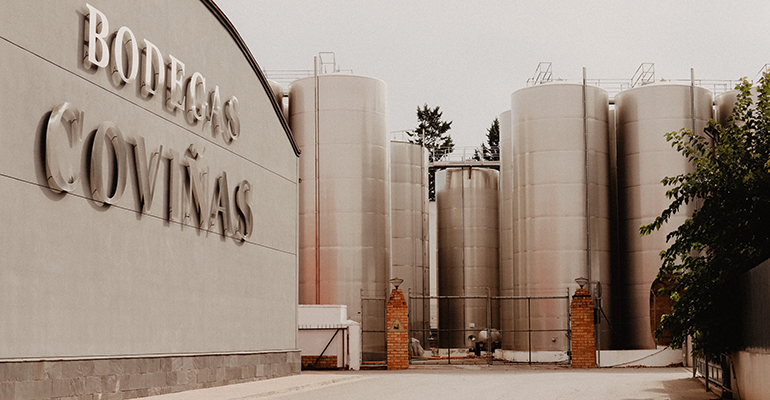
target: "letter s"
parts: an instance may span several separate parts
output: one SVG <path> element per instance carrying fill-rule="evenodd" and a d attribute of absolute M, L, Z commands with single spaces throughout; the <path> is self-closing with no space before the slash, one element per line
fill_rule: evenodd
<path fill-rule="evenodd" d="M 235 188 L 235 199 L 238 216 L 238 222 L 235 234 L 236 239 L 243 241 L 251 236 L 253 231 L 253 216 L 249 202 L 251 187 L 250 183 L 246 180 L 244 180 Z"/>
<path fill-rule="evenodd" d="M 240 124 L 238 112 L 239 112 L 239 104 L 238 100 L 234 95 L 225 104 L 224 110 L 225 118 L 226 135 L 224 135 L 227 143 L 230 143 L 239 137 L 240 133 Z"/>

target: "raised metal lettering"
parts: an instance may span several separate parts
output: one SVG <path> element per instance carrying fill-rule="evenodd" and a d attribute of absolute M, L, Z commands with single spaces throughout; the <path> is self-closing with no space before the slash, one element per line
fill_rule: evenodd
<path fill-rule="evenodd" d="M 204 124 L 204 128 L 207 124 L 211 124 L 212 130 L 212 135 L 215 137 L 223 132 L 222 123 L 222 112 L 219 88 L 217 85 L 215 88 L 210 94 L 210 112 L 206 116 L 206 120 Z"/>
<path fill-rule="evenodd" d="M 178 109 L 184 110 L 184 88 L 185 66 L 183 63 L 173 56 L 169 55 L 170 60 L 169 65 L 168 85 L 166 103 L 167 108 L 171 111 Z"/>
<path fill-rule="evenodd" d="M 252 235 L 253 229 L 253 216 L 250 204 L 250 199 L 251 185 L 247 180 L 243 180 L 235 189 L 235 197 L 236 211 L 238 214 L 238 221 L 235 233 L 235 237 L 240 240 L 244 241 Z"/>
<path fill-rule="evenodd" d="M 231 234 L 231 211 L 229 193 L 226 172 L 222 172 L 221 176 L 217 178 L 212 201 L 210 216 L 209 215 L 210 226 L 214 226 L 219 219 L 221 213 L 222 229 L 222 234 L 226 236 Z"/>
<path fill-rule="evenodd" d="M 239 137 L 240 133 L 240 123 L 238 113 L 239 104 L 238 100 L 234 95 L 225 104 L 224 110 L 225 118 L 226 135 L 225 136 L 227 142 L 230 143 Z"/>
<path fill-rule="evenodd" d="M 148 166 L 145 143 L 145 139 L 140 136 L 134 138 L 128 139 L 134 146 L 134 155 L 136 170 L 137 181 L 139 190 L 140 200 L 142 204 L 142 212 L 147 213 L 150 211 L 156 185 L 160 162 L 161 155 L 163 151 L 162 144 L 157 151 L 151 153 Z"/>
<path fill-rule="evenodd" d="M 198 72 L 194 72 L 187 85 L 186 106 L 186 114 L 187 118 L 190 123 L 195 123 L 204 119 L 205 118 L 208 105 L 205 99 L 206 89 L 206 79 Z"/>
<path fill-rule="evenodd" d="M 91 156 L 91 162 L 90 181 L 92 196 L 94 200 L 103 204 L 116 204 L 120 199 L 124 192 L 126 184 L 127 164 L 124 141 L 121 133 L 117 126 L 111 122 L 103 122 L 98 128 L 94 138 Z M 114 157 L 117 175 L 114 179 L 114 184 L 108 186 L 105 181 L 109 174 L 105 164 L 107 164 L 104 159 L 106 144 L 111 147 Z M 109 168 L 110 172 L 114 168 Z"/>
<path fill-rule="evenodd" d="M 198 219 L 199 227 L 205 229 L 207 221 L 207 207 L 206 203 L 207 197 L 208 166 L 205 171 L 199 171 L 196 162 L 191 159 L 187 159 L 188 183 L 186 194 L 182 201 L 185 214 L 184 220 L 187 224 L 189 218 L 191 218 L 189 211 L 191 207 Z"/>
<path fill-rule="evenodd" d="M 60 150 L 58 145 L 60 141 L 55 137 L 68 135 L 64 123 L 69 124 L 71 135 L 69 142 L 71 147 L 82 142 L 83 136 L 83 123 L 84 113 L 80 111 L 72 104 L 66 102 L 59 105 L 53 109 L 49 118 L 46 133 L 45 156 L 47 181 L 50 188 L 56 192 L 70 192 L 74 189 L 79 177 L 79 169 L 80 165 L 68 165 L 68 170 L 65 177 L 60 164 L 59 155 Z"/>
<path fill-rule="evenodd" d="M 88 13 L 85 18 L 86 28 L 84 31 L 86 36 L 85 39 L 87 43 L 86 48 L 86 57 L 84 57 L 84 66 L 89 69 L 94 65 L 102 68 L 107 67 L 109 60 L 109 47 L 106 41 L 109 31 L 109 26 L 108 21 L 105 15 L 94 7 L 87 3 Z"/>
<path fill-rule="evenodd" d="M 172 149 L 168 149 L 169 169 L 169 173 L 168 180 L 169 178 L 168 199 L 168 220 L 171 222 L 176 222 L 180 221 L 180 208 L 178 208 L 180 192 L 180 181 L 179 177 L 180 169 L 180 160 L 178 152 L 177 152 Z"/>
<path fill-rule="evenodd" d="M 143 70 L 141 85 L 141 93 L 143 97 L 147 98 L 156 94 L 158 90 L 164 87 L 165 71 L 165 65 L 163 61 L 163 57 L 158 47 L 146 39 L 144 39 L 145 45 L 143 52 L 144 59 Z"/>
<path fill-rule="evenodd" d="M 120 85 L 133 82 L 136 78 L 139 68 L 139 51 L 135 36 L 129 28 L 123 26 L 117 32 L 112 45 L 112 71 L 111 75 L 114 83 Z M 124 69 L 124 63 L 128 68 L 128 74 Z M 126 55 L 126 61 L 123 60 L 124 51 Z"/>

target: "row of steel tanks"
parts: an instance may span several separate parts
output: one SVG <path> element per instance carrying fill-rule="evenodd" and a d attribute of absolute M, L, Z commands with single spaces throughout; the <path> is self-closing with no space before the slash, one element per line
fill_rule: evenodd
<path fill-rule="evenodd" d="M 655 313 L 656 296 L 653 288 L 661 262 L 658 254 L 667 247 L 665 236 L 692 214 L 693 203 L 682 209 L 663 230 L 641 237 L 639 227 L 652 221 L 669 205 L 661 179 L 690 171 L 688 160 L 666 141 L 665 133 L 687 128 L 701 133 L 712 115 L 712 95 L 708 89 L 691 85 L 653 84 L 627 90 L 616 95 L 612 107 L 606 91 L 596 86 L 562 83 L 552 83 L 528 87 L 512 93 L 511 110 L 501 114 L 500 195 L 500 324 L 504 349 L 548 351 L 568 348 L 568 336 L 559 330 L 568 327 L 569 310 L 566 302 L 547 299 L 573 293 L 577 287 L 576 278 L 585 278 L 599 311 L 597 315 L 599 348 L 634 349 L 656 348 L 652 332 L 659 314 Z"/>
<path fill-rule="evenodd" d="M 471 328 L 492 326 L 501 331 L 503 349 L 545 351 L 567 349 L 568 306 L 562 299 L 576 289 L 575 278 L 584 277 L 602 311 L 599 338 L 601 348 L 654 348 L 651 332 L 651 290 L 660 264 L 658 254 L 665 246 L 665 230 L 640 238 L 639 225 L 650 222 L 668 205 L 660 179 L 688 171 L 687 160 L 666 142 L 664 133 L 685 128 L 701 131 L 712 114 L 711 92 L 696 86 L 653 84 L 620 92 L 611 107 L 607 92 L 599 87 L 560 83 L 537 85 L 514 92 L 511 99 L 511 110 L 500 114 L 500 171 L 473 167 L 450 168 L 436 172 L 438 226 L 428 227 L 426 150 L 415 144 L 390 141 L 387 128 L 386 85 L 380 80 L 347 74 L 329 74 L 297 80 L 289 88 L 288 122 L 302 153 L 299 164 L 299 297 L 302 304 L 346 304 L 351 318 L 363 322 L 370 338 L 364 342 L 364 359 L 384 356 L 384 304 L 361 299 L 385 299 L 389 292 L 388 280 L 396 275 L 405 280 L 401 288 L 417 298 L 429 295 L 427 241 L 430 229 L 438 229 L 438 277 L 440 345 L 444 347 L 467 347 Z M 416 337 L 427 344 L 429 306 L 425 300 L 410 304 Z M 690 209 L 682 211 L 677 218 L 686 218 Z M 674 218 L 668 229 L 682 221 Z"/>

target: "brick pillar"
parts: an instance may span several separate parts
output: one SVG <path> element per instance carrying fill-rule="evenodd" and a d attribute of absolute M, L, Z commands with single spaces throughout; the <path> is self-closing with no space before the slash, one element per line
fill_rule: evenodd
<path fill-rule="evenodd" d="M 571 303 L 571 319 L 572 367 L 577 368 L 595 368 L 595 348 L 594 325 L 594 305 L 587 289 L 580 288 L 576 290 Z"/>
<path fill-rule="evenodd" d="M 393 289 L 391 293 L 387 306 L 387 370 L 406 369 L 409 367 L 408 342 L 408 307 L 401 289 Z"/>

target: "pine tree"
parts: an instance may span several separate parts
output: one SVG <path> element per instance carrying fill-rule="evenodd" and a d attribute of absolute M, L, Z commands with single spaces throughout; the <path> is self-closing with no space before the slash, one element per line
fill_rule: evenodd
<path fill-rule="evenodd" d="M 486 142 L 481 144 L 481 148 L 474 151 L 473 159 L 478 161 L 482 160 L 491 161 L 499 161 L 500 150 L 499 149 L 499 122 L 498 118 L 495 118 L 490 127 L 487 129 Z"/>
<path fill-rule="evenodd" d="M 454 145 L 451 136 L 447 133 L 451 127 L 452 121 L 446 122 L 441 119 L 443 114 L 437 106 L 431 110 L 426 103 L 422 108 L 418 106 L 417 109 L 418 127 L 412 132 L 406 132 L 411 143 L 421 144 L 429 150 L 429 158 L 430 162 L 438 161 L 453 151 Z M 429 199 L 435 201 L 435 168 L 429 169 Z"/>

